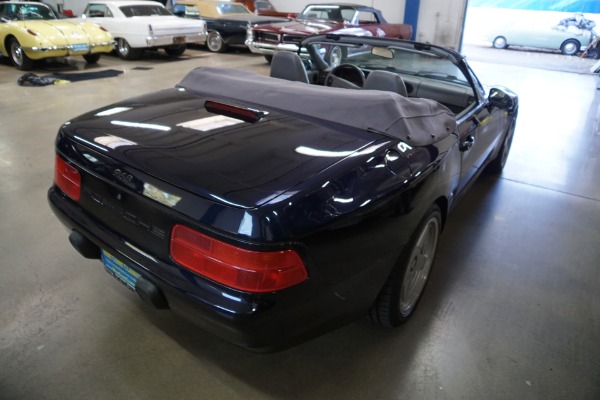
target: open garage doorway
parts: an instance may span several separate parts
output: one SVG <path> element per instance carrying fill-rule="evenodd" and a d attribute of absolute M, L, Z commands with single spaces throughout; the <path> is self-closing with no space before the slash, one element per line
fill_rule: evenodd
<path fill-rule="evenodd" d="M 462 51 L 469 59 L 579 73 L 591 73 L 590 69 L 596 62 L 596 49 L 590 47 L 600 30 L 600 0 L 568 0 L 564 1 L 544 0 L 468 0 L 463 37 Z"/>

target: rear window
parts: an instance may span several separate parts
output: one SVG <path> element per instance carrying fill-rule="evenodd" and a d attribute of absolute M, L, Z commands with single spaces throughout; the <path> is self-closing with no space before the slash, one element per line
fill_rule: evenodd
<path fill-rule="evenodd" d="M 157 3 L 157 5 L 142 5 L 126 6 L 120 7 L 121 10 L 126 17 L 145 16 L 157 16 L 172 15 L 168 10 L 161 5 Z"/>
<path fill-rule="evenodd" d="M 335 5 L 308 5 L 297 18 L 299 19 L 318 20 L 341 21 L 353 21 L 354 17 L 357 12 L 355 8 L 351 7 L 343 7 Z"/>
<path fill-rule="evenodd" d="M 231 3 L 233 4 L 220 4 L 217 6 L 217 10 L 220 15 L 239 14 L 248 14 L 248 11 L 243 5 L 239 4 Z"/>

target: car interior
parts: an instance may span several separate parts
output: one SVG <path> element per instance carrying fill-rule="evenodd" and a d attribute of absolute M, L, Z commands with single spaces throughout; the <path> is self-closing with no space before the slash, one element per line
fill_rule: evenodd
<path fill-rule="evenodd" d="M 461 83 L 454 77 L 445 76 L 437 72 L 430 72 L 417 75 L 390 71 L 390 67 L 373 65 L 365 65 L 366 68 L 353 60 L 334 67 L 328 67 L 324 69 L 314 68 L 312 64 L 295 52 L 279 51 L 274 54 L 271 65 L 270 76 L 287 80 L 334 87 L 340 87 L 350 89 L 379 90 L 395 92 L 404 97 L 414 97 L 434 100 L 444 105 L 457 115 L 464 111 L 475 102 L 475 96 L 473 88 L 467 83 L 465 77 Z"/>

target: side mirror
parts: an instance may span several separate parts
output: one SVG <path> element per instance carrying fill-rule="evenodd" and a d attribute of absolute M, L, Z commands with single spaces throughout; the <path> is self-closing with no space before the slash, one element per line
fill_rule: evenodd
<path fill-rule="evenodd" d="M 514 103 L 513 98 L 510 94 L 503 90 L 498 88 L 491 88 L 488 97 L 489 103 L 493 106 L 498 107 L 502 109 L 510 110 L 514 108 Z"/>

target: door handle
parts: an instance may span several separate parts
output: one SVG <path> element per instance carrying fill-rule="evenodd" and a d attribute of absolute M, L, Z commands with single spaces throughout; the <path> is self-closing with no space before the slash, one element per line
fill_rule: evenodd
<path fill-rule="evenodd" d="M 465 140 L 461 143 L 459 149 L 463 152 L 470 150 L 474 145 L 475 141 L 475 137 L 471 135 L 468 135 Z"/>

